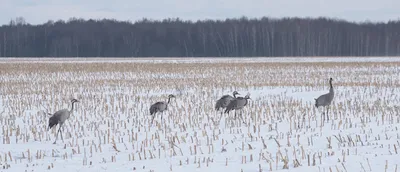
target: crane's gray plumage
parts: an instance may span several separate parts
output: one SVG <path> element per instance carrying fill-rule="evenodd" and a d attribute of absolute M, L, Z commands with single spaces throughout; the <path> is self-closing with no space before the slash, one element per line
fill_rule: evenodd
<path fill-rule="evenodd" d="M 240 94 L 236 91 L 233 92 L 233 97 L 229 95 L 225 95 L 223 96 L 218 100 L 217 101 L 215 105 L 215 110 L 219 111 L 222 108 L 223 109 L 227 107 L 231 101 L 235 99 L 237 94 L 238 95 Z"/>
<path fill-rule="evenodd" d="M 56 112 L 53 114 L 48 113 L 49 115 L 53 115 L 49 118 L 49 122 L 48 129 L 49 131 L 52 127 L 57 125 L 58 123 L 59 125 L 59 130 L 57 131 L 56 138 L 54 144 L 56 143 L 58 137 L 58 133 L 61 133 L 61 139 L 63 140 L 62 134 L 61 132 L 61 128 L 65 121 L 69 118 L 72 113 L 74 109 L 74 103 L 79 102 L 78 100 L 74 99 L 72 99 L 71 102 L 71 110 L 65 109 L 60 110 Z"/>
<path fill-rule="evenodd" d="M 171 94 L 168 96 L 168 100 L 167 102 L 163 101 L 157 102 L 152 105 L 151 106 L 149 110 L 150 110 L 150 115 L 154 116 L 152 118 L 152 124 L 155 117 L 157 112 L 160 112 L 161 113 L 167 110 L 168 110 L 168 106 L 170 102 L 171 98 L 175 98 L 175 96 Z M 161 121 L 162 119 L 162 114 L 161 116 Z"/>
<path fill-rule="evenodd" d="M 327 114 L 326 112 L 327 118 L 328 122 L 329 121 L 329 117 L 328 113 L 329 111 L 329 107 L 331 104 L 333 100 L 334 96 L 334 90 L 332 84 L 333 79 L 331 77 L 329 81 L 330 86 L 329 93 L 324 94 L 315 99 L 315 105 L 317 108 L 321 106 L 327 109 Z"/>
<path fill-rule="evenodd" d="M 226 108 L 225 113 L 229 113 L 230 111 L 235 110 L 235 120 L 236 118 L 236 110 L 243 110 L 243 109 L 248 103 L 248 99 L 251 99 L 249 94 L 248 94 L 244 97 L 238 97 L 231 101 L 230 102 Z M 244 122 L 242 116 L 241 112 L 240 115 L 240 116 L 243 122 Z"/>

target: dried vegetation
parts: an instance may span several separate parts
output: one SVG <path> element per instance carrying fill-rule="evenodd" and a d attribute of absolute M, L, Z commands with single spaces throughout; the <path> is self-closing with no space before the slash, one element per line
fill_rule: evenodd
<path fill-rule="evenodd" d="M 144 169 L 145 171 L 158 170 L 182 171 L 182 167 L 220 169 L 228 168 L 238 171 L 238 167 L 245 171 L 271 171 L 297 168 L 308 169 L 312 171 L 350 171 L 361 169 L 368 171 L 397 171 L 397 163 L 399 144 L 400 100 L 399 94 L 400 80 L 400 62 L 300 62 L 296 63 L 270 62 L 248 62 L 223 63 L 217 62 L 181 63 L 177 60 L 168 62 L 156 63 L 147 62 L 105 63 L 47 63 L 43 62 L 17 63 L 0 63 L 0 112 L 1 136 L 0 163 L 3 169 L 15 168 L 24 170 L 34 168 L 48 169 L 63 168 L 59 163 L 69 163 L 86 167 L 96 166 L 90 170 L 107 168 L 106 164 L 112 163 L 128 170 Z M 231 119 L 234 114 L 221 116 L 213 109 L 215 101 L 224 94 L 231 94 L 235 89 L 244 96 L 249 91 L 253 99 L 245 110 L 243 117 L 247 125 L 242 125 L 240 121 Z M 51 144 L 57 129 L 47 130 L 48 116 L 43 112 L 54 112 L 62 108 L 67 108 L 70 98 L 76 98 L 81 101 L 71 118 L 67 121 L 63 132 L 65 142 L 55 145 Z M 320 111 L 314 107 L 314 98 L 328 91 L 328 77 L 334 77 L 335 99 L 330 111 L 331 121 L 322 124 Z M 151 120 L 148 108 L 154 102 L 167 99 L 168 94 L 174 94 L 178 97 L 172 101 L 162 123 L 158 115 L 153 125 L 149 124 Z"/>

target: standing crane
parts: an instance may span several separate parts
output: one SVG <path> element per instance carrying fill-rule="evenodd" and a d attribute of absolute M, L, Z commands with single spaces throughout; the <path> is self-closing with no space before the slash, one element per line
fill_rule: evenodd
<path fill-rule="evenodd" d="M 243 123 L 245 123 L 242 117 L 242 111 L 244 107 L 248 104 L 248 99 L 252 100 L 251 99 L 249 94 L 248 94 L 244 97 L 238 97 L 231 101 L 226 108 L 225 113 L 229 113 L 231 110 L 235 110 L 235 120 L 237 115 L 236 112 L 236 110 L 240 110 L 240 118 L 242 119 Z"/>
<path fill-rule="evenodd" d="M 163 101 L 157 102 L 153 104 L 152 104 L 149 110 L 150 110 L 150 115 L 154 117 L 152 117 L 152 122 L 150 123 L 153 123 L 155 117 L 157 112 L 163 113 L 164 111 L 168 110 L 168 106 L 170 102 L 171 98 L 175 98 L 175 96 L 171 94 L 168 96 L 168 100 L 167 102 Z M 161 116 L 161 121 L 162 119 L 162 114 Z"/>
<path fill-rule="evenodd" d="M 79 102 L 77 99 L 72 99 L 71 102 L 71 110 L 65 109 L 60 110 L 56 112 L 53 114 L 48 113 L 49 115 L 53 115 L 49 118 L 49 122 L 48 129 L 49 131 L 52 127 L 57 125 L 58 123 L 59 125 L 59 130 L 57 131 L 56 138 L 53 144 L 56 144 L 56 142 L 58 138 L 58 133 L 61 133 L 61 138 L 64 143 L 63 138 L 61 131 L 61 129 L 65 121 L 69 118 L 72 113 L 74 109 L 74 103 Z"/>
<path fill-rule="evenodd" d="M 326 114 L 328 122 L 329 120 L 329 116 L 328 111 L 329 113 L 329 107 L 331 104 L 333 100 L 334 96 L 334 90 L 332 84 L 333 79 L 331 77 L 329 80 L 330 87 L 329 92 L 320 96 L 316 99 L 315 100 L 315 105 L 317 108 L 321 106 L 325 108 L 323 109 L 326 109 Z M 325 110 L 324 112 L 324 122 L 325 120 Z"/>

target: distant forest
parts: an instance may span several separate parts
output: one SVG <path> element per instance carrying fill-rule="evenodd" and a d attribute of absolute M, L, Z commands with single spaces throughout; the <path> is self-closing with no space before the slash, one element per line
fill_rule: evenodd
<path fill-rule="evenodd" d="M 233 19 L 217 20 L 184 21 L 179 19 L 166 19 L 161 21 L 144 19 L 136 22 L 121 21 L 105 19 L 101 20 L 88 20 L 72 18 L 67 21 L 60 20 L 55 22 L 51 21 L 38 25 L 32 25 L 26 22 L 23 18 L 19 17 L 0 27 L 0 57 L 7 57 L 252 57 L 259 56 L 268 57 L 291 56 L 395 56 L 400 55 L 400 20 L 378 23 L 365 22 L 359 23 L 350 22 L 342 20 L 325 18 L 285 18 L 277 19 L 267 18 L 249 19 L 245 17 Z"/>

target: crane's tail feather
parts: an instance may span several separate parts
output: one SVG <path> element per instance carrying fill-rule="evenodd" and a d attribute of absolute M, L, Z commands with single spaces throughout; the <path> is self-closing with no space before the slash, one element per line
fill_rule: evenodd
<path fill-rule="evenodd" d="M 217 100 L 217 102 L 215 104 L 215 110 L 219 111 L 222 107 L 223 109 L 223 103 L 224 103 L 222 99 L 221 99 Z"/>
<path fill-rule="evenodd" d="M 218 100 L 215 105 L 215 110 L 219 111 L 217 110 L 219 110 L 221 106 L 221 102 Z"/>
<path fill-rule="evenodd" d="M 49 121 L 48 130 L 52 128 L 54 126 L 58 124 L 58 123 L 57 119 L 56 119 L 52 117 L 49 119 Z"/>
<path fill-rule="evenodd" d="M 224 112 L 225 113 L 229 113 L 229 112 L 231 109 L 230 108 L 226 108 Z"/>
<path fill-rule="evenodd" d="M 157 108 L 153 106 L 148 110 L 150 111 L 150 115 L 154 115 L 156 113 L 157 109 Z"/>

